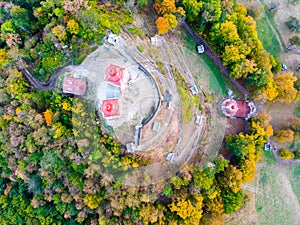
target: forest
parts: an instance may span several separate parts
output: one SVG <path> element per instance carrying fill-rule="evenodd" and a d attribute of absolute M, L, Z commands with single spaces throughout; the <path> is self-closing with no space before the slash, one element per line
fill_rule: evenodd
<path fill-rule="evenodd" d="M 27 68 L 39 81 L 46 81 L 57 69 L 70 64 L 79 65 L 96 45 L 100 45 L 108 29 L 117 34 L 134 20 L 130 10 L 124 6 L 125 1 L 61 0 L 15 0 L 0 2 L 0 22 L 1 26 L 0 45 L 0 173 L 0 224 L 7 224 L 188 224 L 223 224 L 225 214 L 230 214 L 247 204 L 247 198 L 241 190 L 242 183 L 254 179 L 256 168 L 255 164 L 262 158 L 262 147 L 273 132 L 268 115 L 261 113 L 249 121 L 249 128 L 247 132 L 225 137 L 226 148 L 232 152 L 230 160 L 220 155 L 211 162 L 204 165 L 190 163 L 181 167 L 179 171 L 167 180 L 147 186 L 127 186 L 113 177 L 109 171 L 115 171 L 120 177 L 125 176 L 128 169 L 150 164 L 151 160 L 124 153 L 124 147 L 110 136 L 102 132 L 95 112 L 90 110 L 91 102 L 83 99 L 48 91 L 37 90 L 30 85 L 20 72 L 22 68 Z M 158 33 L 162 34 L 177 25 L 180 18 L 185 17 L 194 29 L 207 39 L 229 70 L 233 78 L 242 79 L 253 94 L 253 98 L 290 102 L 299 99 L 299 81 L 290 72 L 278 75 L 280 62 L 266 52 L 258 39 L 254 21 L 247 13 L 245 7 L 235 4 L 233 0 L 184 0 L 176 2 L 172 0 L 155 1 L 153 6 L 159 15 L 157 21 Z M 136 7 L 152 7 L 147 0 L 139 0 Z"/>

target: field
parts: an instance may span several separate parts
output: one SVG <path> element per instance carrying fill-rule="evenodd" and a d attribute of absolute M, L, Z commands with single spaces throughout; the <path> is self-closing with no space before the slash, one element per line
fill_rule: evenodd
<path fill-rule="evenodd" d="M 300 217 L 299 213 L 300 207 L 299 203 L 300 195 L 300 181 L 299 179 L 300 165 L 294 165 L 286 166 L 277 164 L 273 156 L 272 152 L 265 152 L 265 156 L 261 163 L 258 166 L 260 167 L 258 175 L 256 178 L 257 180 L 259 193 L 256 197 L 256 205 L 258 216 L 258 223 L 262 225 L 269 225 L 300 224 Z"/>
<path fill-rule="evenodd" d="M 257 27 L 259 39 L 262 41 L 263 45 L 267 51 L 271 53 L 273 56 L 278 57 L 280 56 L 281 52 L 280 44 L 276 36 L 272 30 L 270 26 L 266 17 L 263 17 L 258 20 L 257 21 Z"/>

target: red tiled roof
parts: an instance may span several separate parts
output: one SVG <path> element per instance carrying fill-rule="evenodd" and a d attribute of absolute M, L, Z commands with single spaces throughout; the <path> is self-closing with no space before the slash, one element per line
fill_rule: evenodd
<path fill-rule="evenodd" d="M 242 101 L 237 101 L 232 99 L 228 99 L 221 103 L 221 109 L 224 114 L 228 116 L 233 117 L 247 118 L 247 117 L 251 110 L 248 102 Z"/>
<path fill-rule="evenodd" d="M 82 79 L 73 78 L 71 77 L 67 77 L 63 82 L 63 91 L 64 93 L 68 93 L 76 95 L 81 95 L 85 94 L 86 90 L 86 80 Z"/>
<path fill-rule="evenodd" d="M 108 100 L 103 100 L 102 103 L 101 109 L 104 117 L 107 118 L 107 117 L 111 117 L 116 116 L 120 114 L 119 109 L 118 99 L 112 99 Z"/>
<path fill-rule="evenodd" d="M 250 108 L 247 102 L 243 101 L 237 101 L 238 110 L 235 115 L 236 117 L 240 117 L 245 118 L 247 117 L 249 112 L 250 112 Z"/>
<path fill-rule="evenodd" d="M 106 81 L 110 82 L 116 85 L 120 86 L 122 78 L 123 78 L 123 74 L 125 69 L 113 64 L 110 64 L 106 69 Z"/>

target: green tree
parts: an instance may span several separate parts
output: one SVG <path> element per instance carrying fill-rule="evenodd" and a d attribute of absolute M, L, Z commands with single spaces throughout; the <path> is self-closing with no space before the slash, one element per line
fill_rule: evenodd
<path fill-rule="evenodd" d="M 289 17 L 287 21 L 285 23 L 287 27 L 288 27 L 291 32 L 295 32 L 300 33 L 300 20 L 298 18 L 294 17 L 290 16 L 292 17 Z"/>
<path fill-rule="evenodd" d="M 230 191 L 228 192 L 224 192 L 222 193 L 222 197 L 224 204 L 224 213 L 226 214 L 230 214 L 237 211 L 242 205 L 243 199 L 243 195 L 241 191 L 239 191 L 236 193 Z"/>

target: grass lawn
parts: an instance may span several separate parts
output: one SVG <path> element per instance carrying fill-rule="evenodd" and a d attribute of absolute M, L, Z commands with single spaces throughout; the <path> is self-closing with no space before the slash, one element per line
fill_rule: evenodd
<path fill-rule="evenodd" d="M 191 56 L 195 56 L 195 60 L 200 61 L 202 65 L 206 67 L 205 70 L 209 73 L 207 77 L 207 73 L 206 75 L 206 82 L 209 81 L 208 87 L 207 88 L 216 95 L 223 96 L 227 96 L 226 92 L 226 88 L 228 88 L 232 90 L 237 97 L 243 97 L 243 95 L 237 90 L 235 88 L 220 72 L 216 65 L 213 62 L 205 53 L 203 54 L 198 54 L 196 50 L 196 46 L 197 46 L 196 42 L 185 32 L 181 32 L 182 34 L 182 38 L 184 39 L 185 43 L 184 47 L 190 52 L 190 57 L 191 59 L 192 57 Z M 202 71 L 197 71 L 194 76 L 197 81 L 202 82 L 200 78 L 204 76 Z"/>
<path fill-rule="evenodd" d="M 298 199 L 300 200 L 300 181 L 299 177 L 300 173 L 300 164 L 296 164 L 298 165 L 290 165 L 289 168 L 290 174 L 290 178 L 292 182 L 292 186 L 295 193 Z"/>
<path fill-rule="evenodd" d="M 300 103 L 299 103 L 296 108 L 294 112 L 294 115 L 299 118 L 300 118 Z"/>
<path fill-rule="evenodd" d="M 192 98 L 190 94 L 190 92 L 186 87 L 186 83 L 185 85 L 184 79 L 178 70 L 174 70 L 173 72 L 175 80 L 179 95 L 181 104 L 182 112 L 182 123 L 185 124 L 189 123 L 194 117 L 193 112 L 193 108 L 194 104 Z"/>
<path fill-rule="evenodd" d="M 265 151 L 263 160 L 260 164 L 259 174 L 257 178 L 258 179 L 259 193 L 256 197 L 256 205 L 258 216 L 258 224 L 263 225 L 270 225 L 299 224 L 300 218 L 299 211 L 300 183 L 299 179 L 300 165 L 294 165 L 288 166 L 277 164 L 271 151 Z"/>
<path fill-rule="evenodd" d="M 280 45 L 276 37 L 268 23 L 266 18 L 264 17 L 262 17 L 262 18 L 256 21 L 257 29 L 259 38 L 262 42 L 265 49 L 270 53 L 277 58 L 279 57 L 281 52 Z"/>

